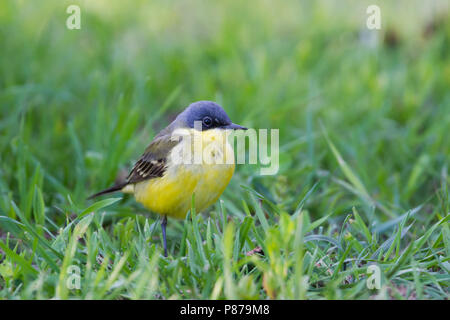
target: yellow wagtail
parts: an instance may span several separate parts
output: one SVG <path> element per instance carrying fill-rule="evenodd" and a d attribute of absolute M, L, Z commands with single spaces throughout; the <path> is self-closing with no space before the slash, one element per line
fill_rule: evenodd
<path fill-rule="evenodd" d="M 134 194 L 136 200 L 152 211 L 159 214 L 163 217 L 161 223 L 165 256 L 167 256 L 166 230 L 167 216 L 183 220 L 191 207 L 192 198 L 195 193 L 195 208 L 200 212 L 216 202 L 228 184 L 234 172 L 234 154 L 232 146 L 228 143 L 228 134 L 230 130 L 246 130 L 246 128 L 231 122 L 228 116 L 221 106 L 211 101 L 198 101 L 190 105 L 170 124 L 156 135 L 132 169 L 125 182 L 116 185 L 92 195 L 89 199 L 105 194 L 117 191 Z M 200 143 L 200 148 L 197 147 L 196 143 Z M 194 140 L 189 138 L 194 136 Z"/>

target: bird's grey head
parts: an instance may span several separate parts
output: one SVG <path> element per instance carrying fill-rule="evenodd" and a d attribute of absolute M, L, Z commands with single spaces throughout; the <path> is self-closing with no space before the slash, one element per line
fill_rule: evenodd
<path fill-rule="evenodd" d="M 189 128 L 194 128 L 195 121 L 201 122 L 203 132 L 205 130 L 218 128 L 221 129 L 225 129 L 246 130 L 247 128 L 241 126 L 236 124 L 232 123 L 230 119 L 223 108 L 219 105 L 214 102 L 210 101 L 199 101 L 191 104 L 176 118 L 183 121 Z"/>

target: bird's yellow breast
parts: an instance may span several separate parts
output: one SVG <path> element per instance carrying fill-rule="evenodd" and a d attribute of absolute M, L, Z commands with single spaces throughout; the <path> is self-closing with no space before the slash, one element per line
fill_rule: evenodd
<path fill-rule="evenodd" d="M 216 202 L 226 188 L 234 172 L 234 154 L 224 130 L 212 129 L 200 133 L 201 142 L 201 149 L 194 148 L 191 141 L 184 139 L 170 152 L 167 168 L 162 177 L 150 179 L 136 184 L 134 188 L 134 194 L 137 201 L 141 203 L 147 208 L 161 215 L 166 215 L 173 218 L 184 219 L 188 211 L 191 207 L 192 197 L 195 193 L 195 206 L 198 213 Z M 181 150 L 190 150 L 193 160 L 200 150 L 202 154 L 201 162 L 182 163 L 171 160 L 171 156 Z"/>

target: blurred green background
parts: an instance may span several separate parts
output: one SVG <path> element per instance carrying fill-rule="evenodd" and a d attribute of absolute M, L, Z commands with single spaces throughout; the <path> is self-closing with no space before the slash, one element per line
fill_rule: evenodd
<path fill-rule="evenodd" d="M 448 1 L 131 1 L 23 1 L 3 0 L 0 4 L 0 215 L 19 220 L 18 209 L 29 222 L 45 225 L 49 233 L 54 233 L 87 206 L 86 196 L 112 184 L 119 174 L 127 171 L 156 133 L 165 126 L 189 103 L 199 100 L 213 100 L 222 105 L 235 122 L 254 128 L 280 129 L 280 170 L 276 176 L 259 176 L 258 166 L 240 165 L 223 198 L 226 211 L 239 222 L 246 214 L 241 204 L 250 201 L 247 188 L 253 189 L 283 212 L 293 213 L 301 200 L 305 199 L 303 209 L 315 220 L 332 213 L 328 229 L 331 235 L 340 227 L 352 207 L 359 208 L 370 227 L 394 219 L 411 209 L 421 205 L 412 234 L 418 235 L 448 213 L 447 195 L 439 194 L 448 184 L 450 109 L 450 30 Z M 119 224 L 146 210 L 127 198 L 109 209 L 107 219 Z M 369 31 L 366 26 L 366 7 L 373 3 L 381 7 L 382 30 Z M 68 30 L 66 7 L 75 3 L 81 7 L 81 30 Z M 13 222 L 0 219 L 0 239 L 6 239 L 9 232 L 19 234 Z M 181 224 L 175 221 L 169 229 L 173 249 L 179 247 Z M 45 219 L 35 213 L 41 198 Z M 198 290 L 192 297 L 210 297 Z M 449 235 L 448 227 L 440 234 L 441 240 Z M 4 293 L 14 287 L 0 283 Z M 278 218 L 267 213 L 276 226 Z M 50 288 L 43 297 L 54 294 Z M 18 249 L 13 241 L 8 247 Z M 346 163 L 338 162 L 339 154 Z"/>

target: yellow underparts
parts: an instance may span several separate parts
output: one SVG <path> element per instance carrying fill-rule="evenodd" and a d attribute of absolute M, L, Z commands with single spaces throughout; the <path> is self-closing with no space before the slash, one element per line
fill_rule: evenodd
<path fill-rule="evenodd" d="M 195 148 L 191 139 L 183 139 L 172 151 L 168 158 L 168 166 L 163 176 L 138 183 L 134 186 L 134 193 L 136 200 L 152 211 L 173 218 L 184 219 L 191 207 L 193 194 L 195 194 L 195 211 L 200 212 L 216 202 L 227 186 L 234 172 L 234 154 L 224 130 L 213 129 L 197 133 L 201 144 L 201 148 Z M 188 161 L 173 160 L 172 156 L 189 153 Z M 201 162 L 192 162 L 199 150 L 202 150 Z M 193 133 L 193 129 L 188 129 L 189 133 Z"/>

